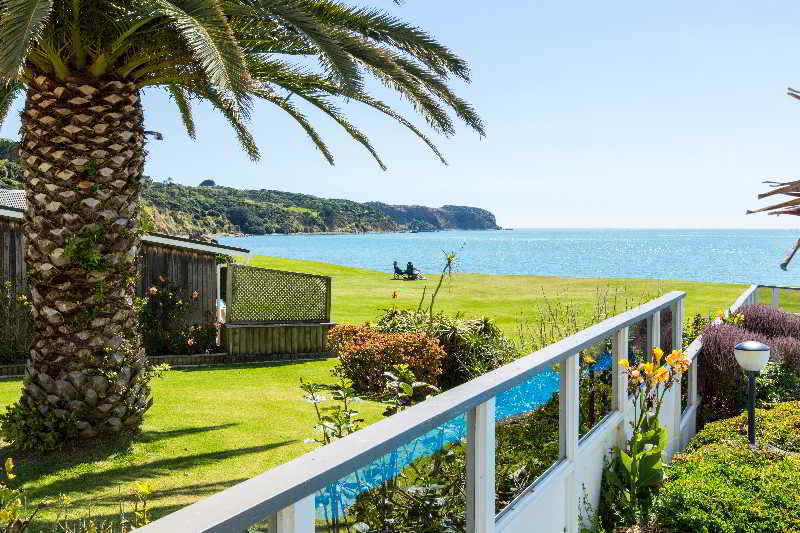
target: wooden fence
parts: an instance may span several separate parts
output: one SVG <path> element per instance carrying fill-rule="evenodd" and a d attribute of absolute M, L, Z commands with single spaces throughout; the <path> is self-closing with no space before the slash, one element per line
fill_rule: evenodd
<path fill-rule="evenodd" d="M 136 288 L 136 294 L 142 297 L 147 288 L 157 283 L 159 276 L 165 276 L 174 283 L 190 292 L 196 290 L 199 294 L 199 302 L 190 318 L 191 322 L 201 324 L 214 320 L 217 293 L 215 252 L 204 251 L 143 241 L 139 259 L 139 278 Z M 0 218 L 0 277 L 17 281 L 22 286 L 25 282 L 25 265 L 22 227 L 19 220 Z"/>
<path fill-rule="evenodd" d="M 228 265 L 222 277 L 225 281 L 225 299 L 227 307 L 227 323 L 224 329 L 224 346 L 228 354 L 252 354 L 301 357 L 327 354 L 326 335 L 332 325 L 330 321 L 331 305 L 331 277 L 238 265 Z"/>

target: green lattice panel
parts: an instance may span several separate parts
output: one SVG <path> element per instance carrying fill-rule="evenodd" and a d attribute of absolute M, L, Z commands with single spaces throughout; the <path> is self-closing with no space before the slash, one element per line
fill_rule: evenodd
<path fill-rule="evenodd" d="M 327 321 L 327 309 L 329 278 L 321 276 L 236 265 L 228 265 L 232 294 L 227 311 L 227 322 L 272 322 Z"/>

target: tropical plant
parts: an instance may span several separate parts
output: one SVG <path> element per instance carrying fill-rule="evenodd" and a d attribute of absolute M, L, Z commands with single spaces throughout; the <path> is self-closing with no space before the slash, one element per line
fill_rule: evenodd
<path fill-rule="evenodd" d="M 633 386 L 634 419 L 631 423 L 632 433 L 626 448 L 614 447 L 612 462 L 605 468 L 603 483 L 603 500 L 607 506 L 605 510 L 620 515 L 607 517 L 610 522 L 620 521 L 626 526 L 638 524 L 649 519 L 654 498 L 654 490 L 664 479 L 664 466 L 662 456 L 668 441 L 667 428 L 660 425 L 659 418 L 665 395 L 687 370 L 692 362 L 681 350 L 675 350 L 665 357 L 662 350 L 656 346 L 652 351 L 652 360 L 632 367 L 626 359 L 619 362 L 625 368 L 629 380 Z"/>
<path fill-rule="evenodd" d="M 314 427 L 320 436 L 306 439 L 307 443 L 317 442 L 323 445 L 342 438 L 360 429 L 364 419 L 360 417 L 359 412 L 352 408 L 352 404 L 359 402 L 360 398 L 355 395 L 355 390 L 341 372 L 334 372 L 335 376 L 339 378 L 339 382 L 335 385 L 327 387 L 300 379 L 300 387 L 304 393 L 304 399 L 314 405 L 317 422 Z M 330 401 L 337 402 L 325 410 L 321 410 L 320 404 Z M 331 391 L 331 398 L 326 397 L 322 391 L 326 388 Z"/>
<path fill-rule="evenodd" d="M 424 382 L 418 381 L 406 363 L 392 366 L 392 371 L 385 371 L 384 375 L 387 379 L 385 390 L 387 398 L 386 402 L 388 406 L 384 414 L 389 415 L 393 414 L 413 405 L 415 402 L 420 400 L 425 392 L 436 394 L 440 392 L 439 388 Z"/>
<path fill-rule="evenodd" d="M 143 89 L 166 89 L 179 110 L 190 138 L 196 136 L 191 104 L 203 101 L 220 111 L 233 128 L 247 154 L 255 160 L 260 155 L 247 126 L 256 99 L 268 100 L 296 120 L 329 162 L 334 162 L 331 152 L 296 103 L 299 99 L 327 114 L 384 166 L 368 138 L 348 120 L 332 99 L 359 101 L 405 125 L 443 159 L 437 148 L 421 130 L 365 89 L 365 76 L 372 76 L 410 101 L 433 129 L 447 136 L 455 132 L 451 112 L 482 135 L 484 126 L 473 108 L 446 85 L 450 75 L 469 80 L 468 64 L 425 32 L 381 10 L 356 7 L 327 0 L 0 0 L 0 120 L 6 116 L 16 96 L 25 94 L 19 157 L 24 169 L 28 209 L 24 226 L 35 321 L 31 363 L 19 406 L 32 413 L 37 410 L 51 423 L 74 418 L 77 437 L 86 438 L 138 427 L 151 403 L 145 359 L 140 348 L 133 302 L 136 254 L 139 244 L 137 209 L 145 157 L 145 134 L 141 96 Z M 322 69 L 309 67 L 316 58 Z"/>

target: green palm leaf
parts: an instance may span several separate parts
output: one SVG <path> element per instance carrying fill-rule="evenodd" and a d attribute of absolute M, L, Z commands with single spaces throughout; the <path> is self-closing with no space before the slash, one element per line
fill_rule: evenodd
<path fill-rule="evenodd" d="M 53 0 L 3 0 L 0 4 L 0 80 L 10 80 L 19 75 L 31 47 L 41 36 L 53 9 Z"/>

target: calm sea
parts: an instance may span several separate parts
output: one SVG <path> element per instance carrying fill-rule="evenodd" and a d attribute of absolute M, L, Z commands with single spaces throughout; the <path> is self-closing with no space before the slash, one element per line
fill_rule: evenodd
<path fill-rule="evenodd" d="M 529 274 L 574 277 L 619 277 L 741 283 L 800 285 L 800 256 L 786 273 L 778 268 L 786 250 L 800 237 L 800 231 L 786 230 L 651 230 L 597 229 L 516 229 L 512 231 L 447 231 L 431 233 L 320 235 L 274 235 L 218 239 L 223 243 L 252 249 L 253 254 L 312 260 L 391 272 L 394 259 L 404 266 L 410 260 L 422 271 L 432 273 L 441 268 L 444 251 L 457 251 L 459 256 L 458 271 L 493 274 Z"/>

